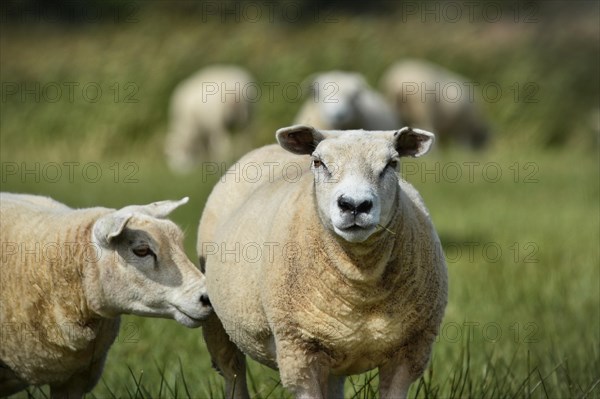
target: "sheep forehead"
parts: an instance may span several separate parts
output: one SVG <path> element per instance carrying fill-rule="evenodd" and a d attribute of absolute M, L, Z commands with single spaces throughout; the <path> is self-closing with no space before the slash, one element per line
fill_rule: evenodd
<path fill-rule="evenodd" d="M 370 170 L 377 169 L 380 165 L 385 163 L 391 158 L 398 155 L 390 140 L 386 138 L 384 132 L 348 131 L 341 135 L 324 140 L 316 147 L 315 154 L 322 158 L 326 162 L 333 162 L 341 169 L 346 169 L 346 165 L 358 166 L 361 170 Z"/>
<path fill-rule="evenodd" d="M 183 240 L 183 233 L 175 223 L 167 219 L 160 219 L 142 214 L 134 214 L 127 226 L 129 229 L 136 230 L 142 230 L 147 234 L 162 248 L 167 248 L 174 245 L 174 246 L 181 247 Z"/>

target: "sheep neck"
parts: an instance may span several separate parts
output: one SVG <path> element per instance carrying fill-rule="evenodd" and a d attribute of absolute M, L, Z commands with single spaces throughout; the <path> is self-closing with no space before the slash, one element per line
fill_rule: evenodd
<path fill-rule="evenodd" d="M 44 268 L 49 272 L 48 279 L 38 280 L 40 284 L 35 287 L 40 290 L 40 297 L 38 309 L 40 313 L 34 317 L 46 325 L 58 326 L 60 334 L 49 335 L 48 339 L 54 344 L 68 347 L 74 350 L 84 349 L 97 337 L 100 330 L 106 328 L 105 320 L 95 313 L 89 305 L 87 296 L 88 286 L 87 278 L 94 258 L 98 252 L 91 240 L 91 235 L 93 224 L 89 210 L 71 212 L 55 221 L 62 226 L 55 234 L 54 242 L 50 244 L 59 251 L 56 256 L 47 254 L 43 258 Z M 54 310 L 50 312 L 45 310 L 45 306 L 51 306 Z M 64 221 L 63 217 L 69 218 Z"/>
<path fill-rule="evenodd" d="M 111 265 L 106 262 L 114 259 L 110 250 L 100 247 L 93 238 L 93 226 L 96 220 L 106 213 L 102 213 L 96 217 L 90 224 L 86 232 L 86 239 L 95 250 L 95 254 L 82 263 L 84 268 L 83 279 L 83 289 L 89 319 L 101 319 L 99 318 L 109 319 L 118 317 L 118 312 L 109 312 L 105 311 L 106 299 L 110 294 L 105 292 L 102 282 L 101 269 L 111 267 Z"/>
<path fill-rule="evenodd" d="M 316 211 L 313 215 L 320 222 L 312 224 L 316 229 L 308 234 L 315 256 L 325 260 L 325 265 L 336 272 L 346 283 L 365 287 L 378 286 L 381 279 L 393 264 L 398 247 L 397 242 L 402 239 L 402 219 L 399 207 L 395 207 L 389 224 L 375 233 L 365 241 L 360 243 L 351 243 L 341 238 L 323 225 Z M 396 192 L 396 199 L 398 202 L 399 192 Z"/>

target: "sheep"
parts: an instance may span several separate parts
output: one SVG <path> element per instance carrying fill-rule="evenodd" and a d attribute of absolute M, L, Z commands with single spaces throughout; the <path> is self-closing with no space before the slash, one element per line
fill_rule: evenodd
<path fill-rule="evenodd" d="M 249 72 L 235 65 L 212 65 L 201 70 L 179 84 L 174 90 L 170 103 L 170 127 L 166 138 L 165 149 L 168 164 L 173 171 L 180 173 L 189 173 L 199 161 L 225 161 L 232 157 L 232 132 L 246 128 L 251 119 L 254 104 L 258 99 L 258 88 Z"/>
<path fill-rule="evenodd" d="M 303 104 L 294 121 L 295 124 L 307 124 L 320 129 L 355 129 L 378 130 L 398 129 L 401 125 L 394 110 L 381 95 L 371 88 L 362 75 L 353 72 L 337 71 L 332 71 L 324 73 L 316 74 L 306 79 L 305 86 L 309 86 L 310 98 Z"/>
<path fill-rule="evenodd" d="M 391 65 L 385 72 L 380 80 L 380 89 L 394 106 L 401 119 L 410 126 L 418 126 L 426 130 L 435 131 L 440 142 L 445 145 L 451 142 L 473 149 L 480 149 L 485 147 L 490 138 L 490 129 L 486 120 L 476 102 L 476 97 L 470 80 L 435 64 L 426 61 L 414 59 L 408 59 Z"/>
<path fill-rule="evenodd" d="M 226 398 L 247 398 L 244 353 L 261 363 L 279 369 L 282 384 L 299 398 L 343 397 L 344 376 L 379 367 L 381 398 L 405 398 L 410 384 L 423 373 L 442 320 L 447 300 L 447 270 L 440 242 L 427 210 L 416 190 L 397 175 L 399 157 L 424 155 L 435 139 L 432 133 L 406 127 L 396 131 L 322 131 L 309 126 L 297 125 L 277 130 L 278 144 L 257 149 L 243 157 L 214 188 L 204 209 L 199 226 L 197 248 L 214 312 L 203 326 L 203 335 L 215 366 L 225 378 Z M 251 165 L 254 169 L 263 164 L 257 173 L 243 174 Z"/>
<path fill-rule="evenodd" d="M 183 233 L 174 223 L 163 218 L 189 200 L 163 201 L 139 206 L 133 205 L 117 210 L 102 208 L 73 209 L 48 197 L 20 194 L 0 193 L 1 244 L 2 250 L 0 268 L 0 321 L 2 332 L 0 347 L 0 396 L 10 395 L 32 385 L 50 385 L 52 397 L 76 398 L 91 390 L 99 380 L 109 348 L 117 336 L 121 313 L 174 319 L 186 327 L 197 327 L 212 311 L 206 292 L 205 277 L 185 255 L 182 245 Z"/>

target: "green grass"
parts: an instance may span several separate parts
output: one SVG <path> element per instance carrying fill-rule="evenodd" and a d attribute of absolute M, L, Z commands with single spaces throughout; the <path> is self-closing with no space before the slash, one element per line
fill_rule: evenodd
<path fill-rule="evenodd" d="M 497 82 L 506 89 L 516 82 L 538 84 L 538 103 L 523 103 L 506 94 L 496 103 L 482 103 L 496 128 L 496 138 L 490 150 L 475 154 L 455 149 L 438 149 L 420 161 L 406 160 L 403 166 L 404 176 L 417 186 L 430 210 L 447 254 L 450 282 L 449 304 L 430 367 L 422 380 L 412 385 L 412 397 L 600 398 L 600 241 L 598 137 L 588 122 L 591 110 L 598 106 L 598 7 L 589 6 L 560 19 L 554 7 L 541 8 L 537 24 L 421 23 L 418 18 L 399 24 L 401 15 L 359 17 L 341 14 L 337 23 L 297 24 L 267 23 L 220 23 L 215 18 L 200 24 L 198 11 L 167 10 L 160 2 L 138 8 L 135 23 L 27 24 L 2 24 L 0 67 L 2 83 L 97 82 L 105 92 L 96 104 L 82 100 L 49 102 L 3 98 L 0 121 L 1 191 L 27 192 L 48 195 L 72 206 L 121 206 L 189 195 L 190 203 L 174 212 L 173 219 L 186 231 L 186 252 L 194 260 L 196 231 L 204 202 L 217 178 L 198 170 L 187 177 L 174 176 L 166 167 L 161 148 L 167 123 L 168 95 L 176 83 L 199 67 L 212 62 L 236 62 L 247 66 L 261 82 L 299 82 L 311 72 L 337 68 L 361 70 L 373 85 L 388 63 L 404 56 L 424 57 L 445 64 L 479 82 Z M 199 330 L 186 329 L 173 321 L 125 316 L 118 341 L 112 346 L 102 379 L 89 397 L 150 398 L 223 397 L 223 379 L 213 370 Z M 273 102 L 263 98 L 249 132 L 256 145 L 272 142 L 275 129 L 289 124 L 300 104 L 276 96 Z M 250 361 L 249 384 L 252 395 L 259 398 L 288 397 L 274 371 Z M 378 376 L 375 371 L 346 380 L 346 397 L 376 398 Z M 119 82 L 121 96 L 128 81 L 137 86 L 137 103 L 115 102 L 110 86 Z M 48 390 L 33 388 L 14 397 L 46 397 Z M 78 162 L 71 180 L 64 162 Z M 39 172 L 21 175 L 23 168 L 37 168 Z M 55 162 L 61 167 L 61 178 L 54 176 Z"/>

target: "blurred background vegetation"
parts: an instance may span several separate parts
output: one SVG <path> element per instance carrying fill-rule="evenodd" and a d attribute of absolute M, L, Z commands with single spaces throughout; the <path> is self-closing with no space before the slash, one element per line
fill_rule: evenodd
<path fill-rule="evenodd" d="M 167 169 L 163 154 L 170 95 L 176 84 L 203 66 L 214 63 L 238 63 L 251 71 L 264 89 L 248 134 L 255 146 L 273 142 L 275 129 L 291 123 L 303 100 L 292 89 L 283 94 L 284 85 L 300 83 L 313 72 L 337 69 L 360 71 L 375 88 L 384 69 L 396 60 L 413 56 L 438 63 L 469 78 L 494 129 L 493 145 L 482 153 L 470 153 L 457 148 L 441 149 L 419 162 L 407 161 L 417 172 L 404 176 L 418 187 L 430 209 L 448 255 L 451 289 L 447 316 L 429 373 L 411 391 L 422 397 L 600 397 L 599 175 L 600 63 L 599 3 L 595 1 L 424 2 L 416 1 L 182 1 L 2 1 L 0 51 L 1 104 L 0 123 L 1 190 L 49 195 L 72 206 L 121 206 L 189 195 L 192 201 L 172 216 L 186 230 L 186 251 L 195 260 L 196 230 L 204 202 L 217 178 L 200 169 L 188 176 L 175 176 Z M 102 381 L 92 393 L 97 397 L 221 397 L 221 381 L 211 367 L 198 330 L 188 330 L 171 321 L 125 317 L 121 336 L 111 351 Z M 256 397 L 278 397 L 285 395 L 274 372 L 252 363 L 250 384 Z M 347 396 L 374 397 L 375 372 L 347 383 Z M 465 162 L 499 165 L 501 177 L 489 180 L 478 168 L 471 182 Z M 462 177 L 456 181 L 443 172 L 451 162 L 461 166 Z M 501 247 L 500 257 L 483 251 L 488 242 Z M 30 389 L 31 396 L 44 397 L 45 391 Z M 61 167 L 61 176 L 55 177 L 54 163 Z M 64 162 L 72 163 L 72 176 Z M 487 94 L 477 89 L 491 86 Z"/>

